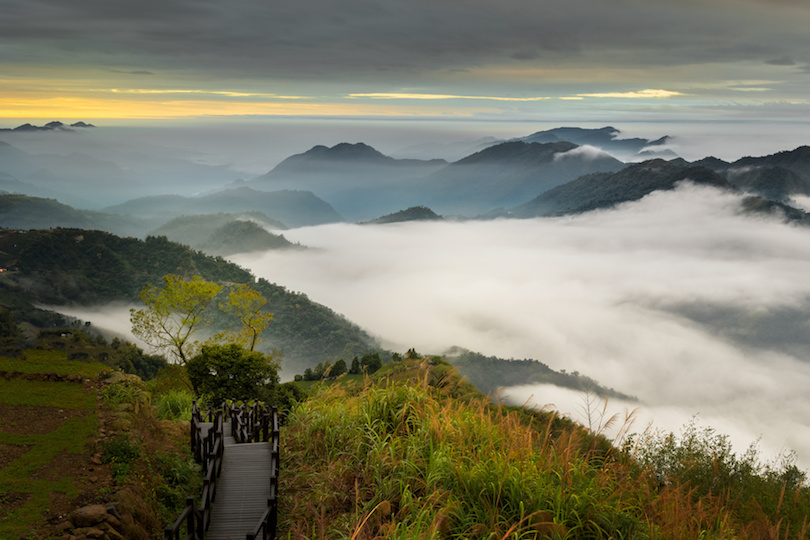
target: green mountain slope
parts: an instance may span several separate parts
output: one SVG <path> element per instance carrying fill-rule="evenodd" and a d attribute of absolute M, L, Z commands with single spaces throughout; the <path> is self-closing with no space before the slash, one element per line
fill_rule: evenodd
<path fill-rule="evenodd" d="M 679 182 L 686 180 L 696 183 L 724 188 L 732 188 L 731 184 L 716 173 L 706 168 L 685 166 L 658 159 L 631 166 L 614 174 L 603 173 L 584 176 L 555 188 L 526 203 L 510 209 L 505 214 L 511 217 L 526 218 L 583 212 L 596 209 L 609 207 L 622 202 L 637 200 L 654 191 L 671 189 Z"/>
<path fill-rule="evenodd" d="M 215 282 L 249 283 L 269 300 L 268 310 L 274 313 L 274 320 L 264 335 L 267 347 L 283 350 L 285 357 L 285 369 L 297 371 L 321 361 L 353 356 L 379 350 L 378 344 L 358 327 L 330 309 L 309 300 L 306 295 L 288 292 L 285 288 L 262 279 L 257 281 L 250 272 L 219 257 L 212 257 L 161 237 L 149 237 L 144 241 L 132 238 L 122 238 L 103 232 L 73 229 L 23 231 L 0 230 L 0 266 L 9 270 L 0 274 L 0 286 L 16 292 L 14 297 L 51 305 L 91 305 L 117 301 L 135 302 L 142 287 L 148 283 L 159 284 L 162 276 L 171 273 L 187 276 L 198 275 Z"/>
<path fill-rule="evenodd" d="M 244 252 L 271 249 L 280 249 L 296 246 L 280 235 L 272 234 L 259 224 L 280 229 L 286 228 L 283 224 L 259 212 L 248 212 L 237 214 L 228 214 L 224 213 L 178 217 L 150 232 L 150 236 L 165 236 L 170 240 L 187 245 L 213 255 L 227 255 Z"/>
<path fill-rule="evenodd" d="M 148 226 L 146 221 L 130 216 L 113 216 L 109 214 L 87 210 L 78 210 L 53 199 L 14 194 L 0 195 L 0 227 L 20 229 L 36 229 L 56 227 L 66 227 L 103 230 L 111 233 L 128 235 L 144 233 Z"/>

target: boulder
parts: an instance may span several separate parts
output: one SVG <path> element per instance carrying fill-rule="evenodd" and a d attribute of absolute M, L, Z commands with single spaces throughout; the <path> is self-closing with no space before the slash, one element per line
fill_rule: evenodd
<path fill-rule="evenodd" d="M 69 520 L 76 528 L 91 527 L 105 521 L 107 515 L 106 506 L 98 504 L 82 507 L 72 511 L 69 517 Z"/>

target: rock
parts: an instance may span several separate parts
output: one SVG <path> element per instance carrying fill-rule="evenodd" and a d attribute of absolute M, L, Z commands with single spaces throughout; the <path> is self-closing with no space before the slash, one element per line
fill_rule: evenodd
<path fill-rule="evenodd" d="M 126 514 L 122 516 L 122 531 L 125 537 L 129 540 L 150 540 L 150 536 L 143 525 L 135 521 L 132 515 Z"/>
<path fill-rule="evenodd" d="M 74 524 L 69 521 L 65 521 L 61 523 L 57 525 L 56 524 L 55 530 L 60 532 L 64 531 L 67 531 L 74 528 Z"/>
<path fill-rule="evenodd" d="M 132 425 L 132 421 L 122 418 L 118 418 L 112 422 L 110 426 L 111 430 L 118 432 L 129 431 Z"/>
<path fill-rule="evenodd" d="M 75 510 L 70 514 L 69 519 L 73 524 L 74 526 L 79 528 L 88 527 L 104 522 L 106 520 L 107 512 L 105 506 L 98 504 L 83 507 Z"/>
<path fill-rule="evenodd" d="M 104 523 L 98 527 L 105 531 L 105 537 L 111 540 L 126 540 L 124 536 L 108 523 Z"/>
<path fill-rule="evenodd" d="M 82 535 L 89 539 L 100 539 L 104 537 L 105 533 L 102 529 L 94 527 L 82 527 L 74 530 L 74 533 L 81 537 Z"/>

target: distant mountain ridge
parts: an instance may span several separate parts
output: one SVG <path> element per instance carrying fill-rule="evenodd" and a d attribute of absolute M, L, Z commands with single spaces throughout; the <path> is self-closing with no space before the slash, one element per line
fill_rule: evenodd
<path fill-rule="evenodd" d="M 428 208 L 423 206 L 416 206 L 380 217 L 363 223 L 364 224 L 384 224 L 405 222 L 414 221 L 442 221 L 445 219 Z"/>
<path fill-rule="evenodd" d="M 29 123 L 23 124 L 14 128 L 0 128 L 0 131 L 27 132 L 34 131 L 54 131 L 71 132 L 75 130 L 69 128 L 93 128 L 96 126 L 81 121 L 74 123 L 69 126 L 59 121 L 53 121 L 41 126 L 36 126 Z"/>
<path fill-rule="evenodd" d="M 708 167 L 722 175 L 741 190 L 779 202 L 789 202 L 792 195 L 810 195 L 810 146 L 802 146 L 795 149 L 759 157 L 744 157 L 732 163 L 712 157 L 705 158 L 694 163 Z"/>
<path fill-rule="evenodd" d="M 621 131 L 611 126 L 593 129 L 574 127 L 562 127 L 538 132 L 516 139 L 526 142 L 533 142 L 546 143 L 567 141 L 581 146 L 587 145 L 599 148 L 622 159 L 636 160 L 643 157 L 648 159 L 655 157 L 670 159 L 677 157 L 675 153 L 663 147 L 672 139 L 668 135 L 655 140 L 639 138 L 620 138 Z"/>
<path fill-rule="evenodd" d="M 409 184 L 447 165 L 444 160 L 394 159 L 363 143 L 341 143 L 332 147 L 316 146 L 303 153 L 290 156 L 267 173 L 256 178 L 245 185 L 263 190 L 294 189 L 311 191 L 328 202 L 341 214 L 353 221 L 373 218 L 381 213 L 404 206 L 409 201 L 402 201 L 408 197 Z"/>
<path fill-rule="evenodd" d="M 28 196 L 19 194 L 0 194 L 0 227 L 15 229 L 46 229 L 56 227 L 69 227 L 100 230 L 119 235 L 135 236 L 146 231 L 149 226 L 147 221 L 131 216 L 117 216 L 101 212 L 86 210 L 79 210 L 61 203 L 54 199 Z"/>
<path fill-rule="evenodd" d="M 584 176 L 548 191 L 529 201 L 496 215 L 521 218 L 539 217 L 582 212 L 613 206 L 618 203 L 636 200 L 654 191 L 671 189 L 679 182 L 686 180 L 696 183 L 722 188 L 731 189 L 732 185 L 720 175 L 706 168 L 680 165 L 660 159 L 656 159 L 630 166 L 613 174 L 601 173 Z"/>
<path fill-rule="evenodd" d="M 597 149 L 581 147 L 569 142 L 539 143 L 512 141 L 489 147 L 454 163 L 427 177 L 421 184 L 420 202 L 444 214 L 456 214 L 468 216 L 480 215 L 496 208 L 510 207 L 526 201 L 550 189 L 586 174 L 597 172 L 614 172 L 626 167 L 624 163 Z"/>
<path fill-rule="evenodd" d="M 311 192 L 286 190 L 276 191 L 259 191 L 245 187 L 216 192 L 202 197 L 185 197 L 176 195 L 154 196 L 130 200 L 122 204 L 104 208 L 104 212 L 118 214 L 131 215 L 163 222 L 182 215 L 249 212 L 254 211 L 261 212 L 287 226 L 294 227 L 339 222 L 345 220 L 334 208 Z"/>
<path fill-rule="evenodd" d="M 268 232 L 262 225 L 280 229 L 286 228 L 283 224 L 259 212 L 245 212 L 247 213 L 230 214 L 224 213 L 188 216 L 180 216 L 149 232 L 153 236 L 166 236 L 169 240 L 187 245 L 213 255 L 228 255 L 245 252 L 298 247 L 282 236 Z"/>

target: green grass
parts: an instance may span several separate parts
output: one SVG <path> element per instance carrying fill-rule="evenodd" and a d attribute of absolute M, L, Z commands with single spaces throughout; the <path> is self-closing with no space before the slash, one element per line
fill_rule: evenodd
<path fill-rule="evenodd" d="M 94 396 L 85 394 L 81 384 L 64 382 L 31 381 L 20 379 L 0 380 L 0 400 L 7 405 L 20 406 L 54 407 L 63 409 L 82 410 L 91 410 L 95 401 Z"/>
<path fill-rule="evenodd" d="M 726 488 L 709 493 L 701 492 L 699 482 L 673 476 L 662 480 L 627 451 L 612 447 L 608 441 L 554 414 L 496 407 L 483 398 L 474 399 L 440 362 L 422 371 L 422 383 L 414 384 L 411 375 L 392 370 L 354 394 L 337 385 L 318 385 L 315 394 L 292 411 L 282 435 L 280 538 L 353 540 L 363 538 L 525 540 L 543 538 L 599 539 L 717 538 L 807 538 L 810 492 L 801 486 L 801 477 L 789 465 L 761 475 L 755 467 L 739 471 L 741 481 L 751 491 L 744 499 Z M 705 433 L 695 433 L 693 439 L 708 443 L 689 450 L 689 464 L 696 455 L 709 466 L 707 475 L 724 463 L 715 451 L 723 446 Z M 386 376 L 396 374 L 395 384 Z"/>
<path fill-rule="evenodd" d="M 49 508 L 51 493 L 61 492 L 71 499 L 79 494 L 72 477 L 55 480 L 36 479 L 38 471 L 52 463 L 60 454 L 79 455 L 84 454 L 87 441 L 98 432 L 98 419 L 93 413 L 82 416 L 69 418 L 51 432 L 42 434 L 20 434 L 3 431 L 4 422 L 0 422 L 0 443 L 4 444 L 30 447 L 26 452 L 0 470 L 0 494 L 23 494 L 29 497 L 27 502 L 4 515 L 0 522 L 0 538 L 17 538 L 29 536 L 36 524 L 41 522 L 43 513 Z M 84 392 L 83 385 L 77 383 L 32 381 L 18 379 L 0 380 L 0 403 L 13 406 L 46 407 L 92 412 L 95 405 L 95 396 Z M 102 365 L 67 361 L 64 354 L 59 351 L 41 351 L 28 349 L 26 353 L 26 360 L 0 358 L 0 370 L 28 373 L 56 372 L 65 375 L 78 373 L 84 376 L 96 376 Z M 46 408 L 42 414 L 52 414 Z"/>
<path fill-rule="evenodd" d="M 158 418 L 175 421 L 191 421 L 192 404 L 194 397 L 190 392 L 181 390 L 172 390 L 164 394 L 156 397 L 154 401 L 157 408 Z"/>
<path fill-rule="evenodd" d="M 108 366 L 98 362 L 87 362 L 67 359 L 67 355 L 61 351 L 51 350 L 25 349 L 23 358 L 14 358 L 0 357 L 0 371 L 18 372 L 27 374 L 46 373 L 55 373 L 61 375 L 79 374 L 85 377 L 96 378 L 100 372 L 111 370 Z"/>

